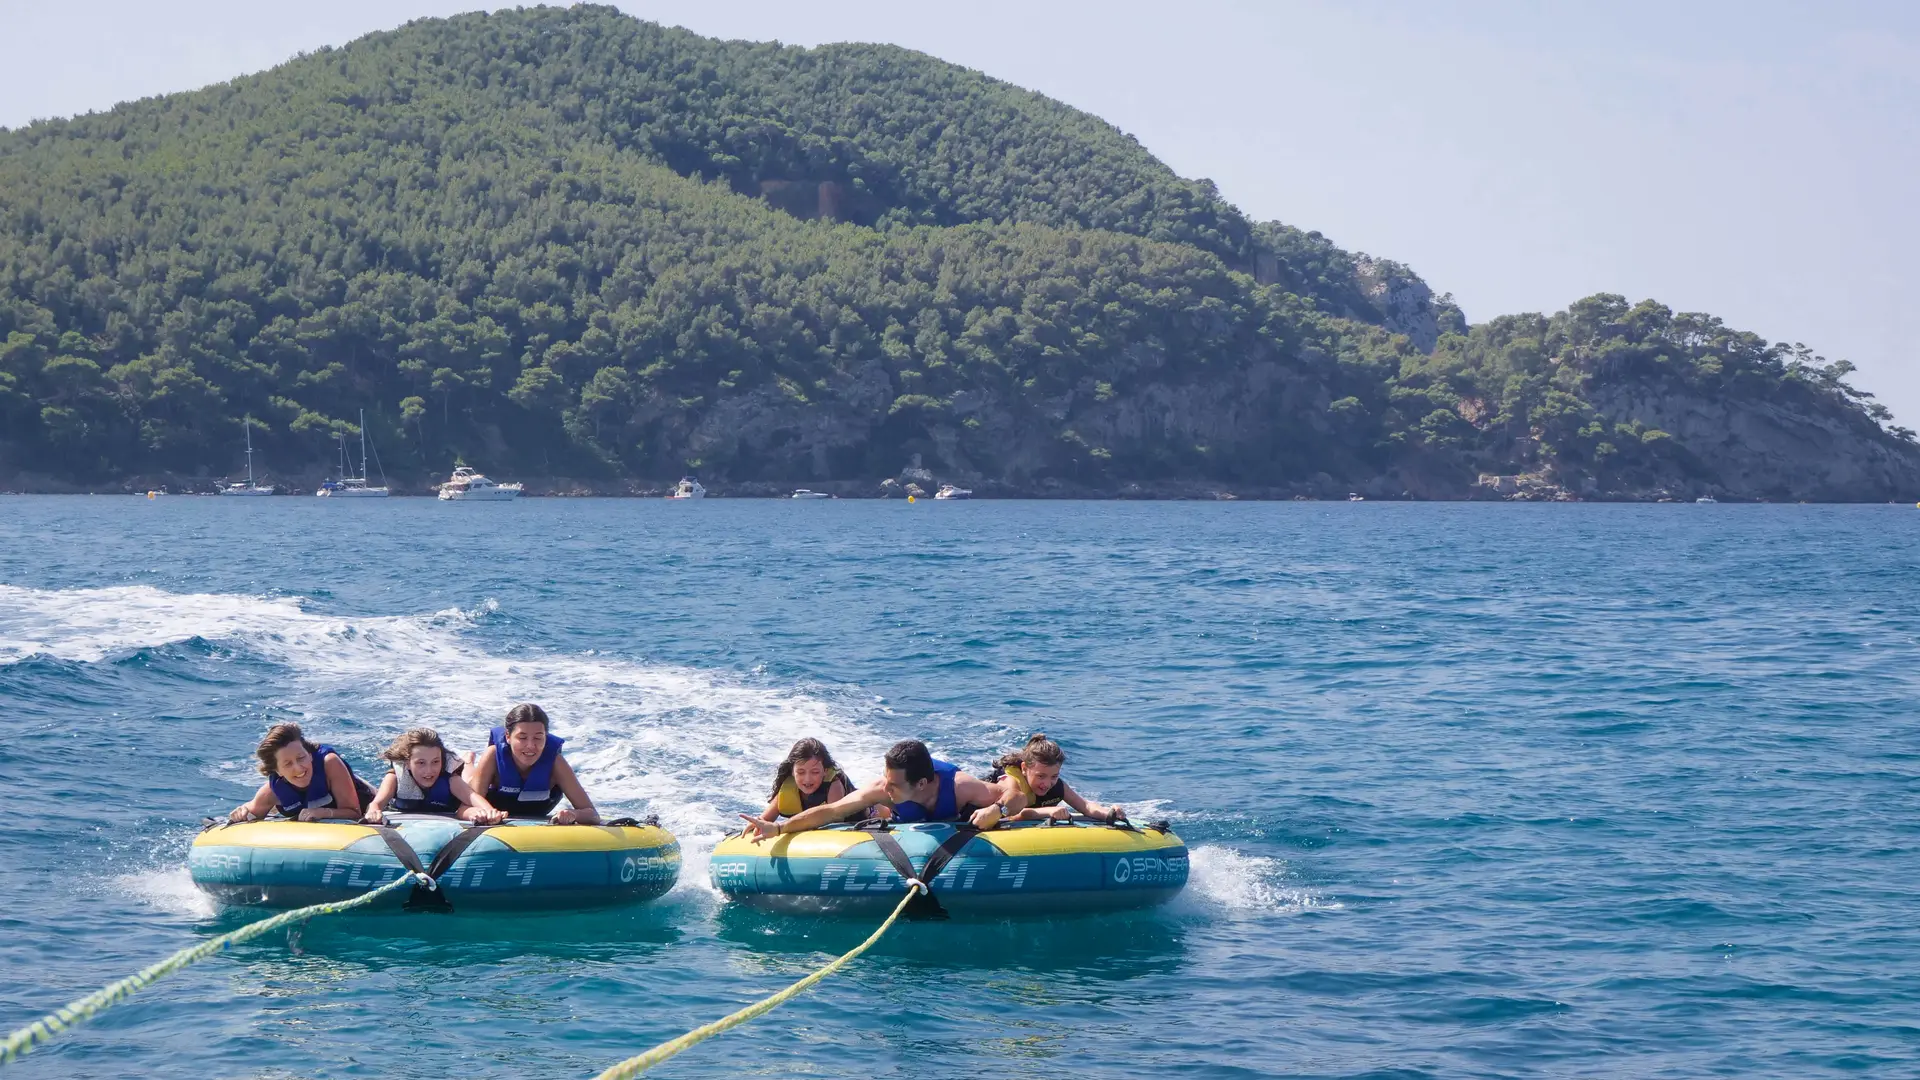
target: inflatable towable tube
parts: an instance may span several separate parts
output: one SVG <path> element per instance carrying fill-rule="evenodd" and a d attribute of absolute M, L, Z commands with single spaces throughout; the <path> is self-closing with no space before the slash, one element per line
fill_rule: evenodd
<path fill-rule="evenodd" d="M 1189 879 L 1188 852 L 1184 842 L 1163 826 L 1139 828 L 1078 821 L 1070 825 L 1025 821 L 983 832 L 953 823 L 893 825 L 883 829 L 836 825 L 755 842 L 743 835 L 730 836 L 715 848 L 710 863 L 711 882 L 730 899 L 767 911 L 835 912 L 891 909 L 905 889 L 902 861 L 921 877 L 930 857 L 937 863 L 930 885 L 939 909 L 952 914 L 1015 914 L 1141 907 L 1163 902 L 1178 893 Z"/>
<path fill-rule="evenodd" d="M 583 909 L 636 903 L 664 895 L 677 881 L 682 855 L 673 835 L 652 824 L 575 825 L 517 822 L 484 828 L 437 815 L 393 815 L 387 828 L 346 822 L 261 821 L 210 826 L 196 838 L 188 859 L 193 884 L 224 905 L 287 908 L 351 898 L 411 872 L 424 870 L 437 880 L 437 889 L 398 890 L 392 906 L 462 911 Z"/>

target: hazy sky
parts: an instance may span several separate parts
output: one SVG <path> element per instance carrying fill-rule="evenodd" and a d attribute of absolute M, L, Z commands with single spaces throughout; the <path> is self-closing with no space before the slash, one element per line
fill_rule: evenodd
<path fill-rule="evenodd" d="M 924 4 L 841 0 L 828 4 L 757 0 L 623 0 L 624 11 L 715 36 L 814 44 L 848 39 L 907 45 L 1050 95 L 1116 123 L 1183 175 L 1211 177 L 1247 213 L 1322 231 L 1341 245 L 1406 262 L 1478 320 L 1516 311 L 1553 310 L 1599 290 L 1722 315 L 1730 324 L 1856 362 L 1855 383 L 1880 395 L 1906 424 L 1920 427 L 1920 367 L 1908 314 L 1920 307 L 1920 209 L 1920 4 L 1731 2 L 1524 3 L 1162 2 Z M 117 101 L 207 85 L 413 18 L 474 8 L 440 0 L 332 0 L 326 4 L 179 0 L 148 2 L 0 0 L 0 127 L 111 107 Z"/>

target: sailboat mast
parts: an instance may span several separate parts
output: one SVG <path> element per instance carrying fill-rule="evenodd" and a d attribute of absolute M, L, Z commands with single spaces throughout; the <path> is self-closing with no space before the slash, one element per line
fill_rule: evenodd
<path fill-rule="evenodd" d="M 256 486 L 253 463 L 253 452 L 251 446 L 250 421 L 250 415 L 245 417 L 246 439 L 247 444 L 246 453 L 248 464 L 248 488 L 251 489 Z"/>
<path fill-rule="evenodd" d="M 368 462 L 367 447 L 364 414 L 364 409 L 359 410 L 360 430 L 362 446 L 362 464 L 361 471 L 363 480 L 367 479 L 367 471 L 366 466 Z"/>

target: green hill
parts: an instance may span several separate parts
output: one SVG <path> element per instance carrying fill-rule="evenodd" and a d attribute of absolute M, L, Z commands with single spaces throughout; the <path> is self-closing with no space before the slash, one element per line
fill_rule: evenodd
<path fill-rule="evenodd" d="M 1004 490 L 1241 489 L 1467 495 L 1483 471 L 1601 494 L 1708 485 L 1733 493 L 1874 497 L 1920 478 L 1920 453 L 1880 427 L 1832 369 L 1726 330 L 1597 299 L 1549 321 L 1530 316 L 1473 327 L 1405 267 L 1344 252 L 1317 234 L 1246 219 L 1204 182 L 1181 179 L 1112 125 L 1040 96 L 908 50 L 859 44 L 807 49 L 711 40 L 586 6 L 423 21 L 219 86 L 0 135 L 0 475 L 81 486 L 232 472 L 249 414 L 257 446 L 281 474 L 318 472 L 362 408 L 389 471 L 416 485 L 459 458 L 505 473 L 632 483 L 696 470 L 714 482 L 878 482 L 918 454 L 937 474 Z M 1654 405 L 1682 393 L 1773 401 L 1832 436 L 1813 457 L 1735 476 L 1707 420 L 1682 430 Z"/>

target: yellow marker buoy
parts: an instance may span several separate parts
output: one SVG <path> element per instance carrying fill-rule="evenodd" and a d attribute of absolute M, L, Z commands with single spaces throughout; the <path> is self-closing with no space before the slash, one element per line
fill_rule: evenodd
<path fill-rule="evenodd" d="M 151 500 L 155 498 L 155 493 L 151 490 L 147 493 L 147 497 Z"/>
<path fill-rule="evenodd" d="M 907 501 L 911 504 L 915 502 L 915 496 L 909 495 Z"/>

